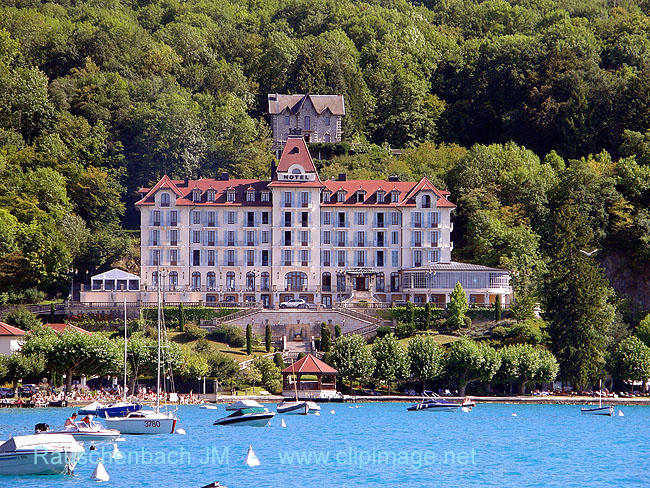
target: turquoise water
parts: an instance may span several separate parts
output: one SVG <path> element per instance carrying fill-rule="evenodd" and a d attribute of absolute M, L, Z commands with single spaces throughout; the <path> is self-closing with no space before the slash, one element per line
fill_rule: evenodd
<path fill-rule="evenodd" d="M 406 412 L 407 404 L 385 404 L 322 404 L 321 416 L 276 415 L 269 428 L 213 426 L 212 421 L 225 415 L 224 405 L 217 410 L 200 409 L 197 405 L 179 408 L 180 428 L 186 429 L 187 435 L 129 436 L 117 445 L 126 458 L 121 461 L 110 460 L 112 445 L 108 444 L 96 452 L 87 452 L 71 477 L 0 477 L 0 486 L 49 488 L 91 486 L 90 477 L 98 457 L 102 456 L 111 480 L 100 486 L 133 487 L 200 487 L 217 480 L 229 488 L 277 487 L 288 488 L 311 486 L 340 488 L 356 486 L 420 487 L 438 485 L 449 487 L 491 486 L 500 487 L 527 487 L 644 486 L 650 478 L 650 441 L 646 432 L 650 421 L 650 407 L 620 407 L 626 416 L 613 418 L 581 416 L 577 406 L 551 405 L 480 405 L 469 413 Z M 38 421 L 60 426 L 72 409 L 0 409 L 0 438 L 29 433 Z M 262 465 L 248 468 L 244 462 L 249 444 L 253 447 Z M 280 418 L 286 419 L 287 427 L 281 429 Z"/>

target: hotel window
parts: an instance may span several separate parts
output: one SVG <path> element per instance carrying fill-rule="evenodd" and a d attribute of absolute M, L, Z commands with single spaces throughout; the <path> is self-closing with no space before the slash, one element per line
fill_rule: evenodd
<path fill-rule="evenodd" d="M 192 243 L 201 243 L 201 231 L 195 230 L 196 231 L 192 231 Z"/>
<path fill-rule="evenodd" d="M 430 251 L 429 252 L 429 262 L 434 263 L 435 263 L 439 262 L 440 256 L 440 252 L 437 250 L 432 250 Z"/>
<path fill-rule="evenodd" d="M 310 200 L 310 193 L 308 192 L 304 192 L 304 191 L 300 193 L 301 206 L 304 207 L 302 208 L 308 207 Z"/>
<path fill-rule="evenodd" d="M 310 252 L 307 250 L 300 250 L 299 253 L 300 253 L 300 257 L 301 265 L 304 266 L 309 266 L 309 261 L 310 261 L 309 256 Z"/>
<path fill-rule="evenodd" d="M 416 247 L 422 247 L 422 232 L 420 231 L 416 231 L 412 233 L 412 237 L 413 241 L 412 245 Z"/>
<path fill-rule="evenodd" d="M 192 280 L 191 285 L 193 290 L 200 290 L 201 286 L 201 274 L 198 272 L 193 272 L 192 275 Z"/>
<path fill-rule="evenodd" d="M 270 275 L 268 272 L 265 272 L 261 273 L 261 290 L 264 291 L 269 291 L 270 289 Z"/>
<path fill-rule="evenodd" d="M 170 230 L 169 235 L 169 243 L 171 246 L 175 246 L 178 245 L 178 230 Z"/>
<path fill-rule="evenodd" d="M 161 264 L 160 261 L 160 250 L 154 249 L 151 252 L 151 264 L 155 266 Z"/>
<path fill-rule="evenodd" d="M 284 199 L 283 197 L 284 203 L 284 207 L 292 207 L 292 192 L 284 192 Z"/>
<path fill-rule="evenodd" d="M 255 251 L 253 250 L 247 250 L 246 253 L 246 266 L 255 266 Z"/>
<path fill-rule="evenodd" d="M 256 245 L 255 240 L 255 231 L 246 231 L 246 246 L 254 246 Z"/>
<path fill-rule="evenodd" d="M 200 266 L 200 258 L 201 254 L 200 250 L 192 250 L 192 266 Z"/>
<path fill-rule="evenodd" d="M 234 291 L 235 289 L 235 273 L 231 271 L 230 271 L 226 273 L 226 290 L 229 291 Z"/>
<path fill-rule="evenodd" d="M 292 225 L 292 212 L 284 212 L 284 227 L 291 227 Z"/>
<path fill-rule="evenodd" d="M 290 266 L 292 265 L 293 257 L 293 252 L 290 250 L 284 250 L 283 253 L 282 258 L 283 266 Z"/>
<path fill-rule="evenodd" d="M 357 219 L 357 225 L 362 226 L 367 225 L 365 224 L 366 218 L 366 214 L 361 212 L 356 214 Z"/>
<path fill-rule="evenodd" d="M 339 212 L 338 215 L 338 227 L 346 227 L 346 213 L 344 212 Z"/>
<path fill-rule="evenodd" d="M 400 216 L 399 212 L 392 212 L 391 215 L 391 224 L 394 225 L 400 225 Z"/>
<path fill-rule="evenodd" d="M 418 250 L 415 250 L 413 254 L 413 263 L 415 267 L 421 267 L 422 265 L 422 251 Z"/>
<path fill-rule="evenodd" d="M 290 117 L 289 115 L 285 115 L 284 118 L 284 125 L 287 126 L 290 124 Z"/>
<path fill-rule="evenodd" d="M 376 251 L 376 266 L 378 267 L 382 267 L 385 265 L 384 262 L 384 251 Z"/>
<path fill-rule="evenodd" d="M 329 272 L 323 272 L 322 275 L 321 286 L 322 284 L 322 291 L 330 292 L 331 290 L 331 273 Z"/>
<path fill-rule="evenodd" d="M 359 203 L 363 203 L 365 200 L 365 191 L 357 191 L 356 194 L 356 202 Z"/>
<path fill-rule="evenodd" d="M 212 189 L 209 189 L 207 192 L 207 201 L 210 202 L 214 202 L 216 198 L 216 191 Z"/>
<path fill-rule="evenodd" d="M 379 292 L 384 292 L 385 290 L 385 278 L 384 273 L 378 273 L 376 277 L 376 291 Z"/>
<path fill-rule="evenodd" d="M 324 231 L 323 234 L 323 240 L 322 244 L 327 245 L 331 244 L 331 232 L 329 231 Z"/>
<path fill-rule="evenodd" d="M 322 260 L 322 266 L 325 267 L 329 267 L 331 264 L 331 251 L 327 250 L 323 250 L 325 251 L 322 251 L 322 255 L 323 259 Z"/>
<path fill-rule="evenodd" d="M 270 232 L 268 231 L 262 231 L 261 234 L 261 243 L 264 244 L 268 244 L 270 241 Z"/>
<path fill-rule="evenodd" d="M 420 212 L 415 212 L 412 214 L 413 220 L 413 226 L 417 228 L 421 228 L 422 226 L 422 213 Z"/>
<path fill-rule="evenodd" d="M 212 211 L 208 211 L 210 212 L 207 212 L 207 226 L 210 227 L 215 227 L 216 225 L 216 212 Z"/>
<path fill-rule="evenodd" d="M 346 266 L 346 251 L 337 251 L 337 265 L 338 267 L 342 267 Z"/>
<path fill-rule="evenodd" d="M 170 226 L 172 226 L 174 227 L 178 225 L 178 212 L 176 211 L 170 211 Z"/>
<path fill-rule="evenodd" d="M 227 214 L 227 223 L 232 225 L 236 223 L 236 212 L 232 211 L 228 211 Z"/>
<path fill-rule="evenodd" d="M 152 220 L 153 222 L 153 226 L 160 226 L 161 224 L 161 212 L 157 210 L 155 211 L 153 211 L 153 216 Z"/>
<path fill-rule="evenodd" d="M 365 239 L 365 232 L 363 231 L 358 231 L 356 234 L 356 246 L 359 247 L 365 247 L 366 244 Z"/>
<path fill-rule="evenodd" d="M 381 190 L 378 190 L 376 193 L 377 203 L 384 203 L 385 192 Z"/>
<path fill-rule="evenodd" d="M 345 231 L 337 231 L 336 234 L 337 239 L 336 240 L 336 246 L 346 246 L 347 234 Z"/>
<path fill-rule="evenodd" d="M 385 242 L 384 237 L 385 236 L 384 232 L 377 232 L 376 235 L 376 246 L 379 247 L 383 247 L 385 246 Z"/>
<path fill-rule="evenodd" d="M 213 272 L 208 272 L 206 276 L 206 290 L 211 291 L 215 290 L 216 286 L 216 274 Z"/>
<path fill-rule="evenodd" d="M 285 231 L 284 234 L 284 238 L 283 245 L 286 246 L 291 246 L 292 244 L 292 231 Z"/>
<path fill-rule="evenodd" d="M 154 271 L 153 273 L 152 271 L 152 288 L 157 289 L 159 281 L 158 276 L 158 272 Z M 106 290 L 113 290 L 114 285 L 114 281 L 109 281 L 111 282 L 106 282 L 105 287 Z"/>
<path fill-rule="evenodd" d="M 170 260 L 169 264 L 173 266 L 179 265 L 178 264 L 178 250 L 174 249 L 173 249 L 169 251 L 169 260 Z"/>
<path fill-rule="evenodd" d="M 261 201 L 264 202 L 269 202 L 270 200 L 270 192 L 268 191 L 262 191 L 261 196 Z"/>
<path fill-rule="evenodd" d="M 394 203 L 398 203 L 399 201 L 399 192 L 397 191 L 391 191 L 391 202 Z"/>
<path fill-rule="evenodd" d="M 173 291 L 174 290 L 178 287 L 178 272 L 174 271 L 173 271 L 169 273 L 169 289 Z"/>
<path fill-rule="evenodd" d="M 215 246 L 216 240 L 216 232 L 214 231 L 208 231 L 207 234 L 207 245 L 210 246 Z"/>
<path fill-rule="evenodd" d="M 365 267 L 366 265 L 366 251 L 355 251 L 355 256 L 356 266 L 361 267 Z"/>
<path fill-rule="evenodd" d="M 301 226 L 304 227 L 308 227 L 309 225 L 309 213 L 307 212 L 302 212 L 301 215 Z"/>
<path fill-rule="evenodd" d="M 391 243 L 394 245 L 398 245 L 399 243 L 399 232 L 397 231 L 392 231 L 391 234 Z"/>
<path fill-rule="evenodd" d="M 226 253 L 226 257 L 227 265 L 230 266 L 235 266 L 236 264 L 236 251 L 232 250 L 228 250 Z"/>
<path fill-rule="evenodd" d="M 309 242 L 309 239 L 310 235 L 309 231 L 300 231 L 300 237 L 301 245 L 303 246 L 307 246 Z"/>
<path fill-rule="evenodd" d="M 346 198 L 346 192 L 341 190 L 342 191 L 337 191 L 337 201 L 340 202 L 344 202 Z"/>
<path fill-rule="evenodd" d="M 252 272 L 248 272 L 246 275 L 246 290 L 249 291 L 254 291 L 255 289 L 255 274 Z"/>
<path fill-rule="evenodd" d="M 264 225 L 268 225 L 270 221 L 269 218 L 269 212 L 265 212 L 267 211 L 261 213 L 261 224 Z"/>
<path fill-rule="evenodd" d="M 193 189 L 192 192 L 192 201 L 195 202 L 199 202 L 201 199 L 201 191 L 198 189 Z"/>
<path fill-rule="evenodd" d="M 440 212 L 432 212 L 430 213 L 431 227 L 433 228 L 437 228 L 439 225 L 440 216 Z"/>
<path fill-rule="evenodd" d="M 192 223 L 195 224 L 200 224 L 201 222 L 201 213 L 198 211 L 192 211 Z"/>
<path fill-rule="evenodd" d="M 331 192 L 329 191 L 324 191 L 323 194 L 323 203 L 330 203 L 331 196 Z"/>
<path fill-rule="evenodd" d="M 255 213 L 253 212 L 247 212 L 247 221 L 246 226 L 249 227 L 254 227 L 255 225 Z"/>
<path fill-rule="evenodd" d="M 342 273 L 341 274 L 337 274 L 337 292 L 345 292 L 346 284 L 346 275 Z"/>
<path fill-rule="evenodd" d="M 331 212 L 323 212 L 322 217 L 322 225 L 331 225 Z"/>
<path fill-rule="evenodd" d="M 254 190 L 249 190 L 248 192 L 247 190 L 246 196 L 247 202 L 255 202 L 256 198 L 255 197 L 256 195 Z"/>
<path fill-rule="evenodd" d="M 170 195 L 167 193 L 162 193 L 161 195 L 161 199 L 160 203 L 162 207 L 169 207 L 170 205 Z"/>
<path fill-rule="evenodd" d="M 235 200 L 235 191 L 233 190 L 227 190 L 227 202 L 234 202 Z"/>
<path fill-rule="evenodd" d="M 432 247 L 438 247 L 439 237 L 439 232 L 437 231 L 433 231 L 435 232 L 430 232 L 430 243 Z"/>
<path fill-rule="evenodd" d="M 151 232 L 151 241 L 150 245 L 157 246 L 161 245 L 160 244 L 160 231 L 158 230 L 154 230 L 152 231 Z"/>
<path fill-rule="evenodd" d="M 391 292 L 398 292 L 399 290 L 399 273 L 395 272 L 394 271 L 391 275 L 390 280 L 390 284 Z"/>
<path fill-rule="evenodd" d="M 215 266 L 216 260 L 216 251 L 212 250 L 208 250 L 207 255 L 207 259 L 208 263 L 206 264 L 209 266 Z"/>
<path fill-rule="evenodd" d="M 264 266 L 269 266 L 269 260 L 270 262 L 269 253 L 271 251 L 267 250 L 263 250 L 261 253 L 261 265 Z"/>
<path fill-rule="evenodd" d="M 422 208 L 431 208 L 431 197 L 428 195 L 423 195 L 422 198 Z"/>
<path fill-rule="evenodd" d="M 395 250 L 391 252 L 391 263 L 392 267 L 398 267 L 399 265 L 399 251 Z"/>

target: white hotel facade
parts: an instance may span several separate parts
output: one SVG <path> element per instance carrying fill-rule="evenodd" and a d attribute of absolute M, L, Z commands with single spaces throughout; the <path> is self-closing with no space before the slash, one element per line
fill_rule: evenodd
<path fill-rule="evenodd" d="M 418 182 L 402 182 L 393 177 L 386 180 L 348 180 L 343 174 L 337 179 L 321 181 L 302 136 L 289 136 L 271 181 L 231 179 L 225 174 L 219 179 L 172 180 L 165 175 L 154 187 L 140 189 L 142 199 L 136 204 L 141 213 L 141 276 L 140 301 L 155 301 L 157 286 L 162 285 L 167 302 L 252 303 L 273 308 L 289 298 L 302 298 L 328 308 L 339 302 L 429 303 L 446 304 L 457 282 L 461 283 L 470 302 L 488 305 L 499 295 L 504 306 L 509 304 L 512 295 L 508 271 L 451 261 L 453 224 L 450 217 L 455 205 L 449 201 L 449 192 L 437 190 L 425 177 Z"/>

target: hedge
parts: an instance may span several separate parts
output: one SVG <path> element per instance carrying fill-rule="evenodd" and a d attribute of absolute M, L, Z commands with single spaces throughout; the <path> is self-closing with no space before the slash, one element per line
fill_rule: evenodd
<path fill-rule="evenodd" d="M 202 320 L 209 320 L 225 316 L 237 311 L 237 309 L 227 308 L 195 307 L 182 307 L 185 323 L 192 322 L 198 323 Z M 180 310 L 178 306 L 163 307 L 163 309 L 166 325 L 169 327 L 179 327 L 179 322 Z M 157 320 L 157 308 L 142 308 L 142 317 L 146 322 L 155 323 Z"/>

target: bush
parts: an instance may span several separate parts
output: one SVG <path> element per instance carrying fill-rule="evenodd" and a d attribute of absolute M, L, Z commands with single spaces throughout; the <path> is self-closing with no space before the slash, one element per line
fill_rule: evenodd
<path fill-rule="evenodd" d="M 174 306 L 172 307 L 164 307 L 163 310 L 165 321 L 168 327 L 181 327 L 182 322 L 193 322 L 200 323 L 201 320 L 210 320 L 231 314 L 237 309 L 227 308 L 197 307 L 182 307 Z M 157 320 L 157 308 L 143 308 L 142 313 L 143 319 L 149 323 L 155 324 Z"/>
<path fill-rule="evenodd" d="M 399 338 L 404 338 L 412 336 L 415 332 L 416 329 L 414 324 L 410 323 L 398 323 L 395 329 L 395 335 Z"/>
<path fill-rule="evenodd" d="M 24 291 L 24 298 L 26 303 L 34 304 L 42 302 L 45 298 L 45 293 L 35 288 L 30 288 Z"/>
<path fill-rule="evenodd" d="M 501 326 L 497 326 L 492 329 L 492 335 L 497 338 L 504 338 L 507 336 L 508 330 L 506 327 Z"/>
<path fill-rule="evenodd" d="M 278 352 L 274 354 L 274 362 L 278 368 L 282 369 L 281 370 L 285 368 L 285 364 L 281 353 L 279 352 Z"/>
<path fill-rule="evenodd" d="M 232 347 L 244 347 L 246 344 L 246 338 L 244 333 L 241 329 L 234 325 L 226 324 L 216 329 L 209 334 L 210 339 L 214 341 L 226 343 Z"/>
<path fill-rule="evenodd" d="M 472 319 L 469 316 L 465 316 L 463 317 L 464 327 L 467 328 L 471 327 L 472 323 Z"/>
<path fill-rule="evenodd" d="M 186 337 L 190 340 L 204 339 L 207 335 L 207 331 L 201 328 L 194 322 L 190 322 L 185 324 L 183 332 Z"/>
<path fill-rule="evenodd" d="M 379 338 L 383 337 L 391 333 L 391 327 L 387 326 L 381 326 L 377 328 L 376 333 Z"/>
<path fill-rule="evenodd" d="M 213 350 L 211 343 L 205 338 L 199 338 L 196 342 L 194 349 L 198 354 L 210 354 Z"/>
<path fill-rule="evenodd" d="M 41 320 L 27 309 L 23 307 L 20 307 L 11 311 L 4 316 L 4 322 L 25 331 L 33 329 L 42 325 Z"/>

